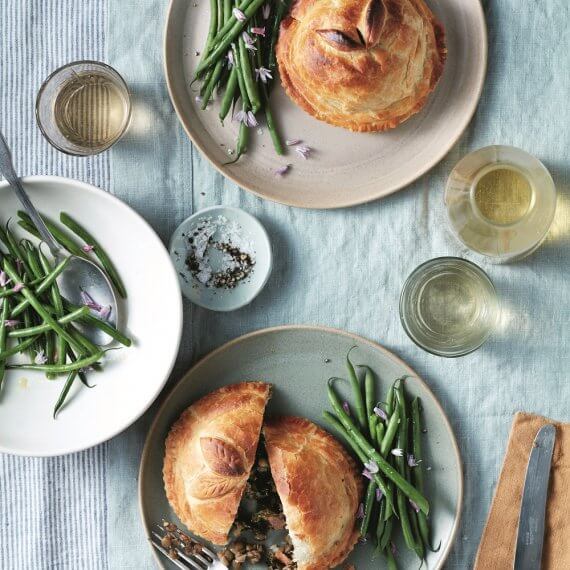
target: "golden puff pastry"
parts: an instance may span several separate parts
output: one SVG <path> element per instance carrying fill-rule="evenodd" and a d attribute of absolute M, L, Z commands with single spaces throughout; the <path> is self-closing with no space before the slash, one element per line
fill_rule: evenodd
<path fill-rule="evenodd" d="M 442 74 L 447 51 L 443 29 L 423 0 L 296 0 L 288 17 L 283 20 L 276 50 L 282 84 L 291 99 L 316 118 L 331 124 L 355 131 L 382 131 L 395 127 L 422 109 Z"/>
<path fill-rule="evenodd" d="M 260 382 L 245 382 L 224 387 L 208 394 L 185 410 L 171 429 L 167 438 L 163 471 L 166 495 L 178 518 L 194 533 L 216 544 L 225 544 L 255 459 L 265 408 L 270 396 L 271 385 Z"/>
<path fill-rule="evenodd" d="M 287 416 L 266 421 L 263 430 L 271 472 L 282 504 L 287 526 L 294 548 L 293 557 L 299 570 L 318 570 L 338 566 L 349 554 L 358 540 L 359 535 L 355 527 L 355 521 L 362 494 L 362 478 L 354 462 L 337 440 L 309 420 L 302 418 Z"/>

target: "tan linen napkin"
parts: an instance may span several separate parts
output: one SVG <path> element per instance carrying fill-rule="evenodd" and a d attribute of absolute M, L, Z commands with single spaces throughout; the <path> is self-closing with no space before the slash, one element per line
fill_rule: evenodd
<path fill-rule="evenodd" d="M 548 500 L 546 511 L 546 526 L 542 565 L 543 570 L 570 570 L 570 424 L 561 424 L 539 416 L 523 413 L 517 413 L 514 418 L 504 462 L 475 562 L 474 570 L 507 570 L 513 567 L 519 516 L 526 470 L 530 453 L 535 436 L 540 427 L 549 422 L 556 426 L 556 439 L 553 457 Z"/>

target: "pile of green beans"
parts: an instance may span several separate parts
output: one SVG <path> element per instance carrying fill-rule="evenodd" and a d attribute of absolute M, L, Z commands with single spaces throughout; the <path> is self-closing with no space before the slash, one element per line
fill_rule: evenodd
<path fill-rule="evenodd" d="M 86 377 L 87 370 L 100 370 L 105 351 L 85 337 L 75 325 L 81 323 L 98 328 L 124 346 L 131 346 L 131 339 L 104 319 L 98 317 L 86 306 L 75 306 L 62 296 L 57 283 L 57 278 L 65 269 L 69 262 L 68 257 L 56 265 L 43 253 L 41 245 L 33 244 L 29 239 L 19 239 L 7 225 L 0 227 L 0 391 L 8 369 L 34 370 L 44 372 L 47 379 L 54 380 L 63 375 L 67 376 L 53 410 L 54 419 L 64 405 L 75 379 L 79 378 L 84 385 L 89 386 Z M 100 266 L 121 296 L 125 298 L 127 293 L 119 274 L 108 255 L 97 240 L 82 226 L 67 214 L 61 213 L 60 221 L 67 229 L 44 217 L 46 224 L 61 246 L 71 254 L 92 260 Z M 38 238 L 39 234 L 26 212 L 18 212 L 18 225 L 32 235 Z M 19 354 L 24 356 L 14 363 L 8 361 Z"/>
<path fill-rule="evenodd" d="M 397 568 L 393 535 L 399 525 L 407 548 L 414 552 L 423 561 L 428 550 L 432 550 L 428 520 L 430 505 L 424 493 L 424 467 L 422 453 L 421 401 L 417 396 L 410 401 L 405 390 L 405 377 L 396 379 L 389 388 L 384 402 L 378 402 L 376 394 L 376 376 L 369 366 L 355 366 L 351 359 L 351 349 L 345 359 L 353 401 L 343 403 L 335 389 L 335 382 L 339 378 L 330 378 L 328 384 L 328 396 L 332 409 L 323 413 L 324 419 L 341 437 L 355 455 L 363 469 L 367 484 L 361 511 L 360 532 L 364 540 L 369 534 L 376 543 L 375 555 L 385 555 L 388 568 Z M 362 381 L 356 369 L 361 368 L 365 373 Z"/>
<path fill-rule="evenodd" d="M 276 73 L 275 49 L 281 22 L 288 9 L 288 0 L 210 0 L 210 21 L 207 38 L 195 74 L 195 80 L 201 81 L 200 96 L 201 110 L 206 109 L 216 90 L 220 98 L 219 118 L 223 122 L 232 107 L 236 108 L 239 100 L 242 113 L 234 160 L 227 164 L 235 163 L 247 150 L 249 138 L 249 129 L 257 123 L 257 118 L 262 111 L 276 154 L 283 155 L 284 147 L 270 105 L 271 78 L 267 77 L 264 83 L 258 70 L 263 69 L 270 73 Z M 252 28 L 264 28 L 264 35 L 252 32 Z M 255 122 L 248 117 L 248 113 L 255 117 Z M 250 45 L 249 50 L 245 39 Z"/>

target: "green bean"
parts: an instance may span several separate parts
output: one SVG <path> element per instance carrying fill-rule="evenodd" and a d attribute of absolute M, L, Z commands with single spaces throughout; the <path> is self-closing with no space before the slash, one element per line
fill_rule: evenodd
<path fill-rule="evenodd" d="M 66 258 L 59 263 L 54 269 L 41 283 L 33 292 L 35 296 L 39 296 L 50 288 L 52 284 L 63 271 L 66 267 L 70 260 L 70 258 Z M 14 318 L 20 314 L 31 304 L 24 293 L 24 291 L 30 292 L 27 286 L 19 293 L 25 297 L 11 312 L 11 317 Z"/>
<path fill-rule="evenodd" d="M 386 553 L 387 563 L 387 570 L 398 570 L 398 567 L 393 553 L 390 547 L 388 547 L 385 552 Z"/>
<path fill-rule="evenodd" d="M 30 337 L 23 341 L 18 345 L 16 345 L 10 348 L 5 348 L 5 350 L 0 352 L 0 362 L 7 360 L 10 357 L 22 352 L 32 346 L 34 342 L 38 340 L 39 336 L 35 337 Z"/>
<path fill-rule="evenodd" d="M 382 441 L 385 434 L 386 429 L 385 424 L 380 421 L 378 421 L 375 432 L 376 438 L 376 446 L 379 451 L 381 448 Z"/>
<path fill-rule="evenodd" d="M 195 76 L 199 77 L 204 70 L 214 64 L 219 58 L 224 56 L 231 44 L 238 36 L 247 24 L 248 21 L 263 3 L 266 0 L 244 0 L 238 8 L 243 12 L 246 18 L 243 22 L 236 19 L 233 15 L 228 22 L 222 28 L 214 40 L 215 46 L 209 54 L 198 66 L 195 72 Z"/>
<path fill-rule="evenodd" d="M 356 418 L 362 432 L 366 431 L 367 425 L 365 407 L 364 401 L 362 395 L 360 382 L 357 376 L 356 371 L 350 359 L 350 352 L 357 346 L 353 346 L 348 352 L 346 359 L 346 365 L 348 370 L 350 383 L 352 387 L 353 394 L 355 401 L 355 410 Z"/>
<path fill-rule="evenodd" d="M 382 425 L 380 418 L 376 414 L 372 413 L 372 414 L 368 416 L 368 423 L 370 435 L 370 442 L 376 447 L 376 437 L 377 429 L 378 425 Z"/>
<path fill-rule="evenodd" d="M 389 464 L 368 442 L 342 407 L 341 403 L 332 386 L 331 378 L 329 382 L 328 397 L 338 418 L 350 437 L 351 437 L 366 456 L 368 460 L 373 460 L 384 474 L 410 499 L 423 511 L 427 514 L 429 513 L 429 503 L 425 497 L 408 481 Z"/>
<path fill-rule="evenodd" d="M 374 504 L 375 497 L 377 486 L 374 480 L 370 480 L 368 484 L 364 505 L 364 515 L 360 527 L 360 533 L 362 537 L 366 537 L 370 523 L 372 513 Z"/>
<path fill-rule="evenodd" d="M 87 244 L 93 247 L 93 252 L 100 262 L 108 276 L 122 298 L 127 298 L 127 293 L 125 287 L 121 278 L 113 263 L 104 249 L 96 239 L 82 226 L 67 214 L 63 211 L 60 215 L 60 221 Z"/>
<path fill-rule="evenodd" d="M 277 0 L 277 8 L 274 16 L 270 39 L 270 43 L 268 59 L 268 65 L 269 69 L 276 69 L 276 45 L 279 34 L 280 24 L 289 6 L 289 2 L 284 0 Z"/>
<path fill-rule="evenodd" d="M 28 275 L 32 279 L 33 277 L 31 269 L 28 264 L 25 255 L 17 241 L 15 239 L 12 233 L 8 229 L 6 233 L 9 244 L 9 249 L 15 260 L 19 260 L 21 263 L 24 271 L 24 275 Z"/>
<path fill-rule="evenodd" d="M 53 418 L 56 419 L 56 415 L 64 404 L 70 389 L 74 382 L 77 376 L 78 372 L 77 370 L 72 370 L 69 374 L 56 403 L 54 407 L 53 414 Z"/>
<path fill-rule="evenodd" d="M 368 419 L 368 424 L 371 443 L 374 443 L 376 438 L 376 422 L 372 421 L 373 417 L 377 417 L 374 412 L 375 402 L 375 385 L 373 373 L 370 367 L 366 366 L 362 366 L 365 370 L 364 387 L 366 412 Z"/>
<path fill-rule="evenodd" d="M 18 369 L 33 370 L 46 372 L 50 372 L 57 374 L 74 371 L 83 368 L 87 368 L 103 358 L 105 354 L 105 352 L 101 350 L 97 353 L 64 365 L 59 365 L 55 364 L 51 365 L 29 364 L 15 364 L 6 366 L 9 369 Z"/>
<path fill-rule="evenodd" d="M 388 416 L 392 415 L 394 411 L 394 402 L 395 388 L 396 384 L 400 382 L 400 377 L 393 382 L 388 391 L 386 401 L 386 412 Z"/>
<path fill-rule="evenodd" d="M 232 16 L 232 0 L 223 0 L 223 17 L 224 23 L 225 25 L 229 21 Z"/>
<path fill-rule="evenodd" d="M 24 288 L 21 292 L 22 294 L 32 307 L 45 322 L 49 324 L 54 331 L 65 338 L 69 344 L 75 347 L 79 347 L 77 341 L 66 332 L 55 320 L 38 299 L 28 288 Z M 8 260 L 4 259 L 3 265 L 6 272 L 13 280 L 17 280 L 17 274 L 14 268 Z M 63 262 L 58 265 L 61 265 L 65 262 Z"/>
<path fill-rule="evenodd" d="M 8 336 L 11 338 L 21 338 L 45 333 L 51 330 L 50 324 L 45 323 L 31 327 L 18 329 L 9 332 Z M 83 307 L 77 310 L 60 317 L 57 321 L 60 325 L 65 325 L 79 319 L 89 313 L 89 307 Z"/>
<path fill-rule="evenodd" d="M 253 74 L 249 55 L 243 38 L 241 35 L 238 39 L 238 46 L 240 58 L 240 66 L 243 76 L 245 86 L 254 115 L 259 111 L 261 104 L 257 85 L 253 78 Z"/>
<path fill-rule="evenodd" d="M 337 417 L 326 410 L 323 414 L 323 417 L 343 438 L 361 462 L 363 464 L 369 460 L 366 455 L 349 434 Z M 374 474 L 372 474 L 374 481 L 385 497 L 390 510 L 392 509 L 392 494 L 389 486 L 378 472 Z"/>
<path fill-rule="evenodd" d="M 381 553 L 382 549 L 380 548 L 380 544 L 381 538 L 388 522 L 385 518 L 386 510 L 386 501 L 381 501 L 379 509 L 377 522 L 375 534 L 377 547 L 376 547 L 374 555 Z"/>
<path fill-rule="evenodd" d="M 278 155 L 283 155 L 284 151 L 283 149 L 282 140 L 275 123 L 274 118 L 270 106 L 269 96 L 265 87 L 262 88 L 262 92 L 264 97 L 264 111 L 267 125 L 273 144 L 275 150 Z"/>
<path fill-rule="evenodd" d="M 7 298 L 15 296 L 19 294 L 19 291 L 15 291 L 12 289 L 7 289 L 7 290 L 0 292 L 0 299 L 5 298 Z M 33 281 L 24 283 L 27 286 L 34 286 L 42 282 L 44 278 L 39 278 L 41 279 L 34 279 Z"/>
<path fill-rule="evenodd" d="M 238 87 L 238 82 L 237 71 L 234 65 L 231 70 L 224 94 L 221 101 L 219 115 L 220 120 L 223 122 L 229 111 L 233 102 L 236 91 Z"/>
<path fill-rule="evenodd" d="M 390 450 L 397 433 L 400 423 L 400 411 L 397 406 L 390 417 L 380 448 L 380 454 L 385 458 Z"/>
<path fill-rule="evenodd" d="M 0 355 L 4 352 L 6 348 L 7 335 L 7 331 L 5 323 L 8 317 L 9 302 L 6 298 L 2 302 L 2 306 L 0 312 Z M 0 360 L 0 389 L 1 389 L 3 381 L 5 374 L 5 359 Z"/>
<path fill-rule="evenodd" d="M 80 380 L 84 386 L 90 389 L 96 385 L 91 385 L 88 383 L 86 373 L 84 369 L 79 369 L 78 374 Z M 70 347 L 67 347 L 67 352 L 72 362 L 77 360 L 77 356 Z M 91 368 L 97 369 L 98 363 L 95 363 L 95 365 L 91 365 Z"/>
<path fill-rule="evenodd" d="M 50 220 L 43 215 L 42 218 L 48 229 L 57 242 L 67 251 L 71 254 L 86 259 L 90 258 L 88 256 L 70 235 Z M 21 219 L 18 223 L 21 227 L 39 239 L 42 239 L 41 235 L 35 227 L 31 219 L 28 214 L 20 210 L 18 213 Z"/>
<path fill-rule="evenodd" d="M 207 37 L 206 42 L 204 46 L 199 64 L 199 67 L 208 55 L 213 46 L 214 39 L 218 31 L 218 11 L 217 0 L 210 0 L 210 19 Z"/>
<path fill-rule="evenodd" d="M 216 64 L 211 75 L 207 81 L 205 87 L 202 97 L 201 109 L 205 110 L 211 98 L 213 92 L 220 79 L 222 73 L 223 67 L 223 61 L 219 60 Z"/>
<path fill-rule="evenodd" d="M 232 161 L 225 163 L 225 165 L 230 165 L 236 163 L 239 159 L 246 151 L 249 138 L 249 130 L 246 124 L 242 122 L 240 125 L 237 144 L 236 147 L 236 158 Z"/>

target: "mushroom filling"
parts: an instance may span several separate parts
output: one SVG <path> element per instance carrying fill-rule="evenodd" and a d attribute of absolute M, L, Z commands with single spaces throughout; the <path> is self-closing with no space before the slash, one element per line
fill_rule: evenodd
<path fill-rule="evenodd" d="M 297 566 L 293 559 L 293 546 L 286 529 L 286 523 L 281 504 L 271 473 L 264 445 L 260 442 L 257 452 L 256 459 L 241 502 L 235 522 L 230 533 L 230 543 L 218 555 L 224 565 L 233 570 L 239 570 L 244 565 L 263 564 L 268 568 L 275 570 L 295 570 Z"/>

